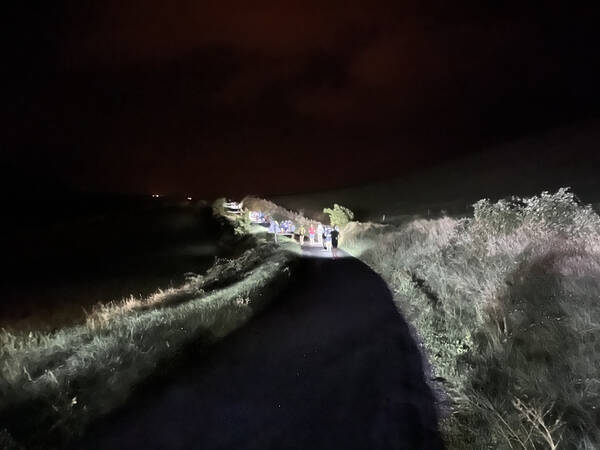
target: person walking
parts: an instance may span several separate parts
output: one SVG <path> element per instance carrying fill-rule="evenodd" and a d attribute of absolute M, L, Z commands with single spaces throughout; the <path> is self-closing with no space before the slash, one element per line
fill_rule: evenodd
<path fill-rule="evenodd" d="M 304 225 L 300 225 L 299 232 L 299 242 L 301 247 L 302 247 L 304 243 L 304 239 L 306 232 Z"/>
<path fill-rule="evenodd" d="M 336 226 L 331 232 L 332 253 L 333 258 L 337 258 L 338 239 L 339 237 L 339 228 Z"/>
<path fill-rule="evenodd" d="M 321 246 L 323 243 L 323 235 L 324 229 L 321 223 L 319 223 L 317 227 L 317 236 L 318 242 Z"/>
<path fill-rule="evenodd" d="M 328 232 L 327 231 L 327 227 L 325 226 L 326 227 L 321 227 L 323 228 L 321 238 L 321 242 L 324 250 L 327 250 L 327 236 Z"/>
<path fill-rule="evenodd" d="M 309 240 L 311 245 L 314 245 L 316 229 L 315 230 L 314 224 L 311 224 L 309 228 Z"/>
<path fill-rule="evenodd" d="M 269 232 L 273 233 L 274 237 L 274 242 L 278 244 L 278 234 L 280 231 L 279 223 L 275 220 L 271 218 L 269 228 Z"/>
<path fill-rule="evenodd" d="M 331 232 L 331 230 L 328 226 L 326 234 L 326 249 L 327 251 L 331 251 L 332 247 Z"/>

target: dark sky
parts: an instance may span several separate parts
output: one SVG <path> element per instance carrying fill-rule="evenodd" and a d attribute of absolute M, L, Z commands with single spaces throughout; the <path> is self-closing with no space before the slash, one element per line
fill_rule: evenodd
<path fill-rule="evenodd" d="M 355 3 L 349 0 L 287 1 L 108 0 L 56 1 L 41 7 L 11 11 L 8 46 L 2 66 L 10 81 L 4 108 L 6 130 L 3 157 L 24 182 L 51 178 L 87 190 L 141 192 L 187 192 L 199 197 L 243 193 L 274 194 L 348 185 L 394 176 L 478 150 L 488 144 L 598 115 L 600 101 L 599 8 L 567 4 L 576 2 L 400 0 Z"/>

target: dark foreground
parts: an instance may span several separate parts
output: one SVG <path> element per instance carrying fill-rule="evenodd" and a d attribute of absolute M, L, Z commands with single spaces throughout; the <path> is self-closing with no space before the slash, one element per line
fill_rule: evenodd
<path fill-rule="evenodd" d="M 336 260 L 305 258 L 295 274 L 295 281 L 272 305 L 249 324 L 209 350 L 185 362 L 159 382 L 146 386 L 122 409 L 92 428 L 84 440 L 75 444 L 73 448 L 100 449 L 387 449 L 443 449 L 438 431 L 433 397 L 424 380 L 420 355 L 404 321 L 397 312 L 385 283 L 365 265 L 354 259 L 346 258 Z"/>

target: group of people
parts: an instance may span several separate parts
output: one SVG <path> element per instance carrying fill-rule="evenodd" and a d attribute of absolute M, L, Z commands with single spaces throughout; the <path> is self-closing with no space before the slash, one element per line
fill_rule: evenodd
<path fill-rule="evenodd" d="M 282 233 L 289 234 L 294 234 L 296 229 L 295 224 L 290 220 L 286 220 L 281 222 L 280 227 Z"/>
<path fill-rule="evenodd" d="M 249 218 L 252 223 L 260 224 L 264 224 L 267 220 L 267 218 L 263 212 L 259 211 L 249 211 Z"/>
<path fill-rule="evenodd" d="M 269 218 L 269 232 L 273 234 L 275 242 L 278 242 L 278 234 L 291 234 L 293 240 L 298 234 L 298 241 L 301 247 L 304 245 L 306 236 L 308 235 L 310 246 L 321 245 L 325 251 L 331 251 L 334 258 L 337 257 L 338 240 L 340 235 L 338 226 L 325 226 L 320 223 L 317 224 L 311 223 L 307 230 L 304 225 L 300 225 L 297 229 L 292 221 L 288 220 L 282 222 L 281 224 L 272 218 Z"/>

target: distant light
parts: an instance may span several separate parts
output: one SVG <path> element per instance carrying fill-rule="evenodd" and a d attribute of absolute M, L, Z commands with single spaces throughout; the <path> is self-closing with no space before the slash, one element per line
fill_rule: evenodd
<path fill-rule="evenodd" d="M 187 200 L 190 201 L 192 200 L 192 197 L 187 197 Z"/>
<path fill-rule="evenodd" d="M 154 198 L 158 198 L 161 196 L 158 194 L 152 194 L 152 197 Z"/>

